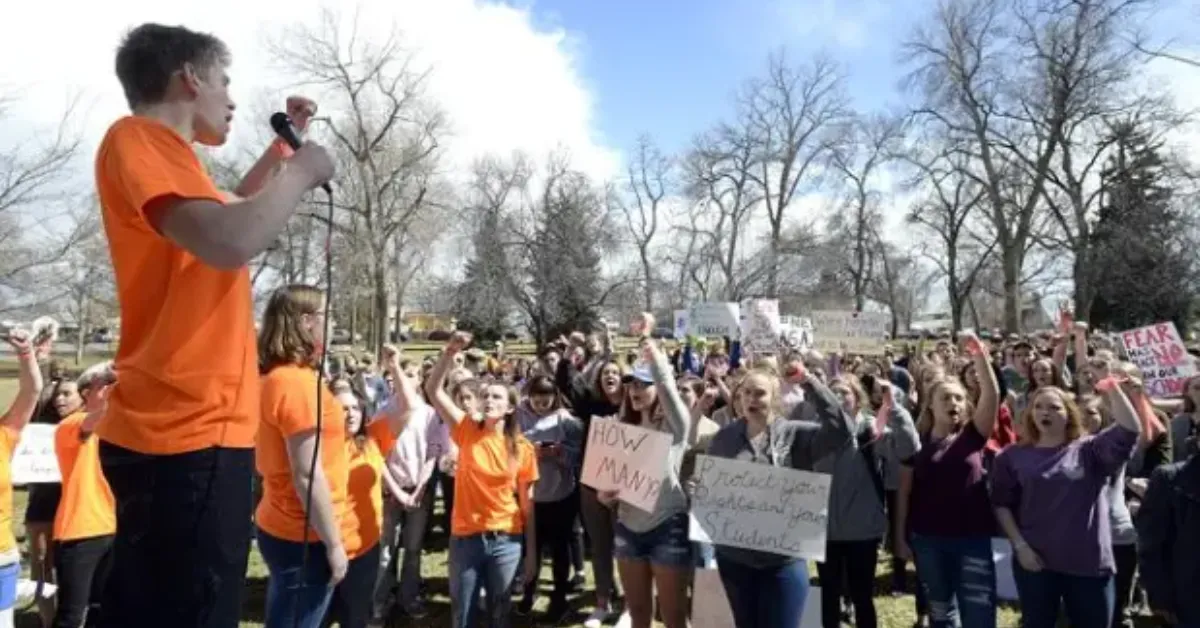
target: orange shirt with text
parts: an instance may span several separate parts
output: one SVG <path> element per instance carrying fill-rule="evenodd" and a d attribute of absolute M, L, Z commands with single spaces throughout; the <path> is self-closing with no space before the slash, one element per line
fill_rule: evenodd
<path fill-rule="evenodd" d="M 523 518 L 516 496 L 517 484 L 531 484 L 539 478 L 533 445 L 523 437 L 518 437 L 516 465 L 511 462 L 505 435 L 494 429 L 486 429 L 480 424 L 466 417 L 451 429 L 451 437 L 459 452 L 451 528 L 453 536 L 468 536 L 485 532 L 505 532 L 519 535 L 523 530 Z"/>
<path fill-rule="evenodd" d="M 82 439 L 83 434 L 81 430 L 86 413 L 78 412 L 63 419 L 55 430 L 55 451 L 62 479 L 62 494 L 53 524 L 53 538 L 56 542 L 91 538 L 115 534 L 116 525 L 114 496 L 103 474 L 99 458 L 99 439 L 91 434 Z"/>
<path fill-rule="evenodd" d="M 223 204 L 224 199 L 187 141 L 169 127 L 149 118 L 130 116 L 117 121 L 107 131 L 96 156 L 95 179 L 115 277 L 120 310 L 120 339 L 114 365 L 121 376 L 111 392 L 108 411 L 95 430 L 101 438 L 122 447 L 147 454 L 177 454 L 213 447 L 251 448 L 257 431 L 258 396 L 257 355 L 249 269 L 220 270 L 207 265 L 157 231 L 145 211 L 167 199 L 209 200 Z"/>
<path fill-rule="evenodd" d="M 256 466 L 263 479 L 263 494 L 256 511 L 256 524 L 266 532 L 282 540 L 300 542 L 304 541 L 304 496 L 299 495 L 295 486 L 286 445 L 287 438 L 316 428 L 318 384 L 320 388 L 322 423 L 321 427 L 320 462 L 329 490 L 339 525 L 345 521 L 346 500 L 349 469 L 346 447 L 345 419 L 343 406 L 323 383 L 319 384 L 317 373 L 312 367 L 290 365 L 274 367 L 261 381 L 261 415 L 256 444 Z M 311 543 L 321 540 L 311 528 L 307 537 Z"/>

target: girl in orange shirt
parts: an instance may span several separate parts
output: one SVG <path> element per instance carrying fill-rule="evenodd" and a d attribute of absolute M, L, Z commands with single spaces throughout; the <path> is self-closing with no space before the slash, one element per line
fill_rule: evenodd
<path fill-rule="evenodd" d="M 341 628 L 365 628 L 372 617 L 374 587 L 381 557 L 380 543 L 383 520 L 382 488 L 388 476 L 384 472 L 385 454 L 395 446 L 396 433 L 401 426 L 396 419 L 406 423 L 408 414 L 403 395 L 396 395 L 401 401 L 399 412 L 382 412 L 370 423 L 364 422 L 365 396 L 346 381 L 344 386 L 335 388 L 335 394 L 345 411 L 345 449 L 348 465 L 346 508 L 341 527 L 343 540 L 350 558 L 345 578 L 335 588 L 325 625 L 329 626 L 336 622 Z M 384 361 L 388 372 L 394 375 L 399 370 L 398 353 L 393 347 Z M 410 399 L 416 396 L 414 385 L 404 377 L 401 385 L 411 391 Z"/>
<path fill-rule="evenodd" d="M 9 408 L 0 419 L 0 628 L 13 628 L 17 583 L 20 573 L 20 555 L 12 528 L 13 508 L 13 497 L 11 471 L 11 457 L 20 438 L 21 431 L 31 418 L 42 390 L 43 379 L 35 354 L 44 351 L 44 347 L 33 348 L 26 330 L 17 329 L 10 332 L 7 340 L 16 353 L 19 371 L 18 379 L 19 387 L 17 394 Z"/>
<path fill-rule="evenodd" d="M 328 608 L 334 587 L 346 577 L 350 558 L 379 540 L 363 539 L 359 521 L 347 512 L 350 471 L 344 406 L 320 380 L 319 371 L 326 333 L 323 292 L 312 286 L 292 285 L 274 292 L 263 315 L 258 350 L 262 373 L 260 424 L 256 442 L 256 466 L 263 479 L 263 495 L 256 511 L 258 548 L 270 572 L 265 611 L 267 628 L 319 628 Z M 376 429 L 381 441 L 393 438 L 406 419 L 398 404 L 396 412 L 389 413 Z M 317 408 L 322 412 L 319 448 L 317 444 Z M 305 513 L 311 494 L 311 512 Z M 312 525 L 306 535 L 305 519 Z"/>
<path fill-rule="evenodd" d="M 480 412 L 469 415 L 452 400 L 443 385 L 456 357 L 469 345 L 471 336 L 463 332 L 455 332 L 426 382 L 425 391 L 439 415 L 450 427 L 450 438 L 459 449 L 451 530 L 449 577 L 453 628 L 468 628 L 474 625 L 475 601 L 482 586 L 487 592 L 487 625 L 491 628 L 504 628 L 509 625 L 511 610 L 511 589 L 522 555 L 522 540 L 524 544 L 525 565 L 522 574 L 527 577 L 536 572 L 532 487 L 538 476 L 533 447 L 521 433 L 515 415 L 517 396 L 512 388 L 497 382 L 476 384 L 481 392 Z"/>
<path fill-rule="evenodd" d="M 98 625 L 100 599 L 108 576 L 112 544 L 116 529 L 115 499 L 102 471 L 99 458 L 99 439 L 92 434 L 95 424 L 103 415 L 108 389 L 116 379 L 110 362 L 88 368 L 72 386 L 78 392 L 58 399 L 58 406 L 64 417 L 55 431 L 55 451 L 62 478 L 62 496 L 57 509 L 53 529 L 55 570 L 58 575 L 57 608 L 53 623 L 53 628 L 79 628 L 86 621 L 88 627 Z"/>

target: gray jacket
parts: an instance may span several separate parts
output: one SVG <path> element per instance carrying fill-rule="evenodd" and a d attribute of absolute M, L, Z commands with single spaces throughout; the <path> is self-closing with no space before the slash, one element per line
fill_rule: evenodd
<path fill-rule="evenodd" d="M 866 415 L 856 416 L 855 439 L 838 451 L 829 453 L 816 462 L 815 471 L 832 474 L 827 539 L 831 541 L 856 541 L 882 539 L 888 527 L 884 503 L 877 489 L 866 451 L 873 450 L 874 464 L 883 466 L 909 458 L 920 449 L 919 438 L 910 414 L 899 404 L 894 404 L 883 433 L 879 438 L 872 441 L 874 435 L 873 418 Z"/>
<path fill-rule="evenodd" d="M 623 502 L 617 502 L 618 521 L 629 530 L 636 533 L 649 532 L 673 516 L 688 511 L 689 504 L 680 476 L 683 460 L 690 447 L 689 437 L 693 424 L 690 411 L 682 400 L 676 387 L 672 368 L 662 355 L 650 365 L 655 382 L 659 402 L 664 408 L 666 417 L 659 429 L 672 434 L 672 442 L 666 462 L 666 475 L 653 512 L 647 512 Z"/>
<path fill-rule="evenodd" d="M 816 461 L 853 444 L 852 420 L 841 407 L 831 391 L 814 377 L 804 384 L 804 401 L 794 407 L 788 420 L 778 419 L 770 423 L 769 451 L 757 451 L 747 436 L 745 420 L 737 420 L 722 427 L 709 444 L 708 455 L 815 472 Z M 722 559 L 757 568 L 770 568 L 798 560 L 789 556 L 725 546 L 716 546 L 716 553 Z"/>
<path fill-rule="evenodd" d="M 537 456 L 539 479 L 534 485 L 533 498 L 535 502 L 556 502 L 571 496 L 578 484 L 578 476 L 584 433 L 582 422 L 565 410 L 560 410 L 543 417 L 533 412 L 527 402 L 519 406 L 516 413 L 519 426 L 526 438 L 537 447 L 541 443 L 552 443 L 562 445 L 564 453 L 562 458 Z"/>

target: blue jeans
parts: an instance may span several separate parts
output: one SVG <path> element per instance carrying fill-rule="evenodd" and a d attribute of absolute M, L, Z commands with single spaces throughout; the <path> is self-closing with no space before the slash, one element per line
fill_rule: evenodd
<path fill-rule="evenodd" d="M 333 589 L 329 586 L 331 574 L 324 544 L 317 542 L 306 545 L 273 537 L 259 528 L 256 535 L 260 553 L 269 570 L 269 577 L 265 608 L 265 628 L 320 628 L 322 622 L 332 598 Z"/>
<path fill-rule="evenodd" d="M 954 628 L 959 625 L 975 628 L 996 628 L 996 577 L 990 537 L 958 538 L 914 535 L 910 542 L 919 581 L 926 592 L 929 610 L 930 628 Z"/>
<path fill-rule="evenodd" d="M 689 568 L 694 567 L 693 544 L 689 539 L 689 514 L 684 512 L 672 516 L 647 532 L 633 532 L 618 521 L 615 529 L 614 546 L 614 554 L 617 559 L 644 561 L 654 565 Z"/>
<path fill-rule="evenodd" d="M 462 537 L 456 536 L 451 538 L 449 552 L 449 582 L 452 611 L 452 628 L 469 628 L 475 625 L 475 605 L 481 586 L 487 591 L 487 627 L 492 628 L 504 628 L 509 625 L 511 612 L 511 586 L 522 559 L 523 538 L 519 535 L 495 532 L 485 533 Z"/>
<path fill-rule="evenodd" d="M 365 627 L 372 618 L 374 589 L 381 559 L 381 546 L 377 543 L 372 548 L 350 560 L 345 577 L 334 590 L 322 625 L 327 627 L 336 622 L 340 626 L 347 628 L 356 628 Z"/>
<path fill-rule="evenodd" d="M 809 579 L 806 562 L 801 560 L 770 568 L 755 568 L 717 557 L 717 565 L 733 616 L 736 628 L 795 628 L 800 625 L 809 588 Z"/>
<path fill-rule="evenodd" d="M 1114 577 L 1110 575 L 1092 577 L 1072 575 L 1046 570 L 1032 572 L 1025 570 L 1013 556 L 1013 572 L 1022 612 L 1023 628 L 1054 628 L 1057 623 L 1060 607 L 1065 607 L 1068 624 L 1073 628 L 1109 628 L 1115 602 Z"/>

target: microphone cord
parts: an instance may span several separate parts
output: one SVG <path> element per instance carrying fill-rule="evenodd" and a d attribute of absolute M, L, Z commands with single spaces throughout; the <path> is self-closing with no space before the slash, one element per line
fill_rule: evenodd
<path fill-rule="evenodd" d="M 292 603 L 293 628 L 300 628 L 300 616 L 296 609 L 301 593 L 310 586 L 307 580 L 307 568 L 310 554 L 309 537 L 315 472 L 320 454 L 323 424 L 323 389 L 327 363 L 328 349 L 331 345 L 331 340 L 328 336 L 332 297 L 332 240 L 334 212 L 334 203 L 331 189 L 326 186 L 327 218 L 324 246 L 325 295 L 322 320 L 324 340 L 317 366 L 316 391 L 316 433 L 313 452 L 309 467 L 308 483 L 305 499 L 300 590 L 295 592 Z"/>

